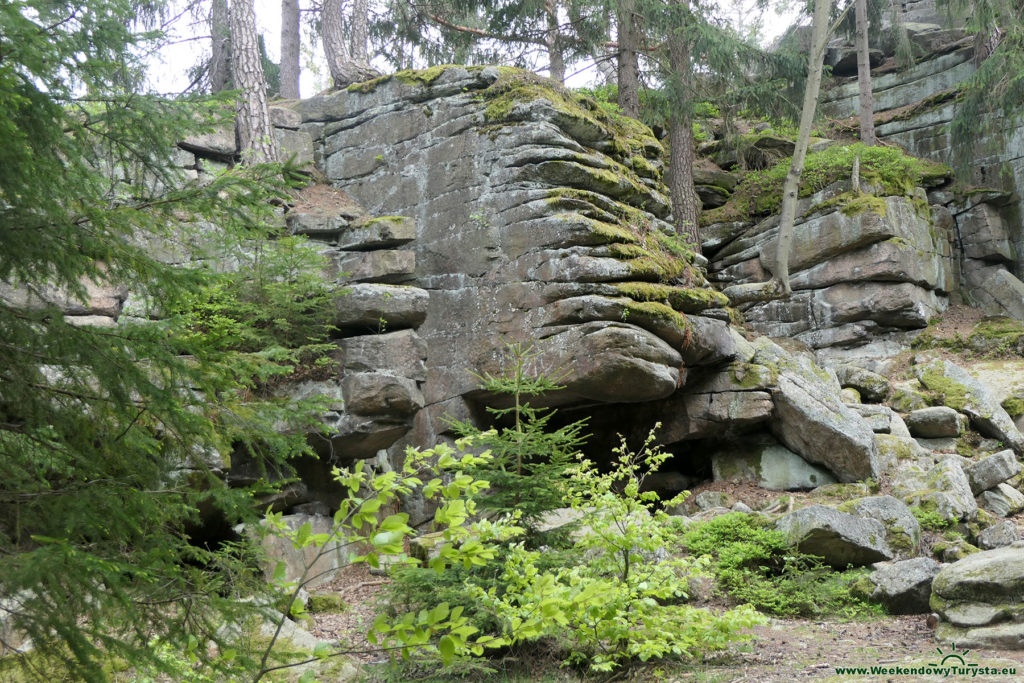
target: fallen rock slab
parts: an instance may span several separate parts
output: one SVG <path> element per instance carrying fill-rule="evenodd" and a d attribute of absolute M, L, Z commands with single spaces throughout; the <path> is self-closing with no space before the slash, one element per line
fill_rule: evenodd
<path fill-rule="evenodd" d="M 984 435 L 1001 441 L 1019 454 L 1024 453 L 1024 437 L 999 402 L 983 384 L 957 365 L 945 360 L 940 360 L 914 366 L 913 370 L 918 379 L 925 387 L 942 395 L 944 404 L 967 415 L 977 430 Z"/>
<path fill-rule="evenodd" d="M 964 468 L 970 482 L 972 492 L 976 495 L 1006 481 L 1021 472 L 1022 467 L 1011 449 L 1006 449 L 975 462 Z"/>
<path fill-rule="evenodd" d="M 777 520 L 775 527 L 787 535 L 791 543 L 802 552 L 822 557 L 824 562 L 835 567 L 858 566 L 893 559 L 894 555 L 885 540 L 885 527 L 878 520 L 862 518 L 820 505 L 814 505 L 785 515 Z"/>

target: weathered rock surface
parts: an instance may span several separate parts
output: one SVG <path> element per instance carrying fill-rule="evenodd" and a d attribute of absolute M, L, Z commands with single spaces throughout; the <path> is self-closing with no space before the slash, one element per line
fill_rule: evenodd
<path fill-rule="evenodd" d="M 1007 449 L 972 463 L 964 468 L 970 482 L 972 491 L 976 495 L 1006 481 L 1021 472 L 1022 467 L 1011 449 Z"/>
<path fill-rule="evenodd" d="M 962 647 L 982 647 L 1012 649 L 1024 649 L 1024 547 L 1017 545 L 973 554 L 941 570 L 934 580 L 932 586 L 931 606 L 947 623 L 941 625 L 936 637 L 955 641 Z"/>
<path fill-rule="evenodd" d="M 330 581 L 338 570 L 348 565 L 349 548 L 336 544 L 330 544 L 322 549 L 313 544 L 297 550 L 291 541 L 277 534 L 267 534 L 260 540 L 268 557 L 273 558 L 263 570 L 268 578 L 273 575 L 277 560 L 285 563 L 285 580 L 294 581 L 305 575 L 316 577 L 305 586 L 311 589 Z M 333 522 L 332 518 L 312 515 L 293 514 L 282 516 L 281 521 L 291 532 L 295 532 L 308 523 L 312 534 L 329 533 Z M 242 525 L 235 528 L 237 533 L 256 533 Z"/>
<path fill-rule="evenodd" d="M 759 338 L 755 362 L 778 366 L 778 383 L 775 395 L 775 418 L 770 427 L 781 443 L 811 463 L 821 465 L 833 472 L 839 481 L 854 481 L 877 476 L 880 471 L 871 427 L 860 415 L 846 407 L 839 399 L 838 381 L 804 357 L 790 357 L 775 344 Z"/>
<path fill-rule="evenodd" d="M 977 430 L 984 435 L 1001 441 L 1019 454 L 1024 454 L 1024 437 L 1009 416 L 984 385 L 960 367 L 948 361 L 942 360 L 913 366 L 913 370 L 917 378 L 926 388 L 942 394 L 944 404 L 967 415 Z"/>
<path fill-rule="evenodd" d="M 893 390 L 887 378 L 869 370 L 850 364 L 837 364 L 835 369 L 839 382 L 844 388 L 848 387 L 856 389 L 865 402 L 878 403 L 883 402 L 888 399 Z"/>
<path fill-rule="evenodd" d="M 1019 528 L 1011 520 L 1004 520 L 985 529 L 978 534 L 977 540 L 977 544 L 979 548 L 986 550 L 1009 546 L 1015 542 L 1020 540 L 1021 536 Z"/>
<path fill-rule="evenodd" d="M 917 551 L 921 538 L 920 524 L 905 504 L 893 496 L 884 495 L 859 498 L 840 506 L 842 510 L 863 518 L 876 520 L 882 524 L 885 530 L 885 538 L 888 545 L 898 557 L 912 557 Z"/>
<path fill-rule="evenodd" d="M 966 419 L 955 410 L 946 406 L 937 406 L 912 410 L 904 420 L 913 437 L 926 438 L 958 437 L 966 427 Z"/>
<path fill-rule="evenodd" d="M 929 558 L 920 557 L 895 562 L 879 563 L 870 576 L 870 580 L 876 585 L 872 597 L 882 603 L 891 614 L 918 614 L 930 612 L 929 602 L 933 580 L 940 570 L 939 563 Z"/>
<path fill-rule="evenodd" d="M 839 193 L 841 188 L 829 188 L 803 202 L 797 213 L 805 215 L 794 228 L 794 242 L 790 257 L 792 296 L 785 299 L 764 300 L 763 295 L 737 299 L 743 287 L 753 288 L 769 281 L 774 265 L 778 217 L 770 216 L 729 241 L 716 251 L 710 245 L 711 278 L 730 286 L 725 290 L 743 308 L 746 319 L 760 332 L 773 336 L 793 336 L 814 348 L 859 346 L 881 333 L 899 334 L 903 330 L 924 327 L 929 319 L 948 306 L 946 293 L 956 288 L 951 257 L 950 230 L 937 227 L 929 216 L 919 213 L 908 197 L 882 197 L 885 208 L 878 213 L 870 210 L 850 215 L 837 210 L 814 213 L 809 207 Z M 885 392 L 884 385 L 875 381 L 876 390 Z"/>
<path fill-rule="evenodd" d="M 790 540 L 802 552 L 823 557 L 825 562 L 836 567 L 844 567 L 848 565 L 863 565 L 893 558 L 893 553 L 885 539 L 885 529 L 881 523 L 873 519 L 865 519 L 819 505 L 814 505 L 782 516 L 776 523 L 776 528 L 786 534 Z"/>
<path fill-rule="evenodd" d="M 1024 509 L 1024 494 L 1006 483 L 998 485 L 993 489 L 982 492 L 977 499 L 979 506 L 990 512 L 1003 517 L 1008 517 L 1014 515 Z"/>
<path fill-rule="evenodd" d="M 836 482 L 832 474 L 823 468 L 812 465 L 799 456 L 783 446 L 770 444 L 758 445 L 737 444 L 717 451 L 711 455 L 713 478 L 717 481 L 753 481 L 763 488 L 777 490 L 805 490 Z"/>
<path fill-rule="evenodd" d="M 919 505 L 935 512 L 949 522 L 972 519 L 977 514 L 977 504 L 970 488 L 970 484 L 955 456 L 950 456 L 943 459 L 932 467 L 922 466 L 922 464 L 906 464 L 896 469 L 892 477 L 893 494 L 909 505 Z"/>

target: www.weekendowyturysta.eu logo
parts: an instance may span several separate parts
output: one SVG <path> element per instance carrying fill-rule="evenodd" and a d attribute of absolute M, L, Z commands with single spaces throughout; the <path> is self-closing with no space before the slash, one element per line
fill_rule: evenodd
<path fill-rule="evenodd" d="M 958 651 L 954 642 L 950 651 L 946 652 L 940 647 L 936 649 L 936 655 L 926 664 L 900 665 L 887 664 L 847 667 L 835 667 L 836 675 L 879 675 L 902 676 L 936 676 L 948 677 L 952 676 L 973 678 L 979 676 L 1017 676 L 1016 666 L 1006 667 L 983 666 L 971 661 L 968 657 L 971 650 Z"/>

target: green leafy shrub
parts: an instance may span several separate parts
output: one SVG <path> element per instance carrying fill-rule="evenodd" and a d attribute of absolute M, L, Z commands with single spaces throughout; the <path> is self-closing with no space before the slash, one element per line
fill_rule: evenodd
<path fill-rule="evenodd" d="M 585 664 L 594 671 L 609 671 L 629 661 L 674 657 L 690 657 L 724 647 L 729 642 L 749 638 L 741 629 L 759 622 L 757 614 L 745 606 L 719 615 L 684 604 L 690 576 L 704 567 L 704 560 L 665 556 L 665 548 L 673 546 L 674 528 L 653 492 L 641 492 L 644 476 L 657 470 L 668 456 L 651 447 L 653 436 L 648 439 L 639 455 L 621 445 L 612 471 L 603 473 L 585 460 L 574 471 L 568 499 L 572 508 L 584 514 L 584 523 L 573 550 L 587 560 L 575 566 L 543 572 L 538 567 L 540 552 L 528 550 L 519 542 L 507 552 L 500 589 L 476 590 L 474 597 L 494 611 L 503 624 L 503 638 L 511 644 L 543 639 L 552 640 L 566 653 L 566 662 Z M 665 505 L 677 503 L 681 496 Z"/>
<path fill-rule="evenodd" d="M 937 531 L 944 531 L 952 528 L 957 521 L 945 518 L 933 509 L 923 507 L 919 505 L 913 505 L 910 509 L 915 518 L 917 519 L 922 529 Z"/>
<path fill-rule="evenodd" d="M 712 558 L 711 567 L 719 589 L 737 602 L 751 605 L 761 611 L 783 616 L 814 616 L 833 614 L 849 616 L 878 610 L 851 595 L 848 588 L 860 578 L 860 572 L 838 572 L 823 565 L 818 558 L 797 551 L 789 545 L 785 534 L 772 528 L 767 520 L 759 516 L 733 512 L 688 527 L 682 541 L 692 555 Z"/>

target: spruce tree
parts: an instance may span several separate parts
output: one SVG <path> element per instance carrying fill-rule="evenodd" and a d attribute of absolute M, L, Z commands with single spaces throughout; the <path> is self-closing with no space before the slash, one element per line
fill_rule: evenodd
<path fill-rule="evenodd" d="M 168 266 L 156 257 L 162 251 L 190 257 L 189 244 L 210 245 L 215 232 L 242 242 L 265 236 L 271 200 L 284 198 L 280 167 L 255 166 L 243 172 L 227 172 L 200 186 L 167 169 L 175 143 L 197 127 L 217 124 L 229 102 L 157 98 L 131 86 L 154 34 L 136 30 L 136 18 L 153 4 L 111 0 L 91 0 L 86 8 L 76 3 L 31 0 L 0 5 L 0 244 L 0 280 L 9 294 L 0 298 L 0 592 L 9 626 L 31 638 L 35 650 L 25 662 L 35 668 L 51 657 L 63 663 L 71 680 L 105 681 L 104 659 L 119 657 L 134 665 L 164 666 L 150 644 L 156 638 L 175 651 L 205 656 L 209 637 L 228 647 L 218 628 L 254 610 L 237 599 L 246 570 L 229 548 L 190 544 L 189 525 L 197 523 L 201 506 L 232 523 L 254 519 L 251 491 L 227 489 L 212 471 L 239 444 L 277 463 L 304 451 L 309 418 L 291 403 L 257 398 L 253 379 L 272 361 L 231 351 L 189 314 L 198 292 L 208 290 L 218 277 L 207 269 Z M 162 313 L 159 320 L 121 321 L 113 326 L 74 325 L 48 293 L 61 290 L 70 299 L 86 300 L 87 282 L 123 286 Z M 44 669 L 30 669 L 45 681 L 55 679 Z M 295 425 L 288 435 L 276 431 L 281 424 Z M 20 293 L 40 294 L 27 304 Z M 22 660 L 5 658 L 4 667 Z"/>
<path fill-rule="evenodd" d="M 954 162 L 960 171 L 967 172 L 978 137 L 992 133 L 997 141 L 1009 129 L 999 117 L 1007 121 L 1018 121 L 1024 102 L 1024 6 L 1016 0 L 939 0 L 937 5 L 951 15 L 965 18 L 965 29 L 975 36 L 975 57 L 979 68 L 963 85 L 963 97 L 956 107 L 954 118 L 948 126 L 954 145 Z"/>
<path fill-rule="evenodd" d="M 507 407 L 487 407 L 488 411 L 499 424 L 485 431 L 468 422 L 452 421 L 451 426 L 460 437 L 471 437 L 475 448 L 489 450 L 494 458 L 484 465 L 466 470 L 472 475 L 489 482 L 491 489 L 477 497 L 482 507 L 502 514 L 519 512 L 526 527 L 532 530 L 544 512 L 563 506 L 567 469 L 577 462 L 577 452 L 584 439 L 582 432 L 586 420 L 577 421 L 556 429 L 548 427 L 554 412 L 531 407 L 530 399 L 563 389 L 551 378 L 544 375 L 531 376 L 529 365 L 538 354 L 532 347 L 525 347 L 521 344 L 509 344 L 507 348 L 509 358 L 507 371 L 498 376 L 487 374 L 480 377 L 480 389 L 498 397 L 508 397 L 512 403 Z"/>

